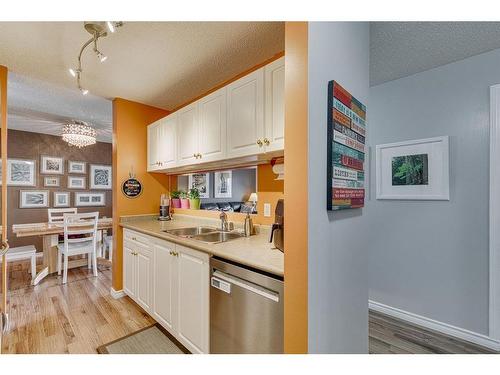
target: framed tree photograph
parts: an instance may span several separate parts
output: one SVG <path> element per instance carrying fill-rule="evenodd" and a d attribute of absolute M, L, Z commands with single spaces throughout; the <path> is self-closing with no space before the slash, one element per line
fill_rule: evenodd
<path fill-rule="evenodd" d="M 214 196 L 216 198 L 232 198 L 232 171 L 224 171 L 220 172 L 214 172 L 214 191 L 215 189 Z"/>
<path fill-rule="evenodd" d="M 20 199 L 20 203 L 19 208 L 45 208 L 49 207 L 49 190 L 20 190 L 19 195 Z"/>
<path fill-rule="evenodd" d="M 60 185 L 60 177 L 56 177 L 52 176 L 50 177 L 44 177 L 44 187 L 59 187 Z"/>
<path fill-rule="evenodd" d="M 71 189 L 85 189 L 86 187 L 86 179 L 85 177 L 77 176 L 68 176 L 68 182 L 67 187 Z"/>
<path fill-rule="evenodd" d="M 45 156 L 41 156 L 41 162 L 40 173 L 45 174 L 60 174 L 60 175 L 64 174 L 64 161 L 62 157 Z"/>
<path fill-rule="evenodd" d="M 209 173 L 197 173 L 193 174 L 190 174 L 188 178 L 188 183 L 189 189 L 194 188 L 198 189 L 198 190 L 200 194 L 200 198 L 209 198 L 210 196 L 209 179 Z"/>
<path fill-rule="evenodd" d="M 103 192 L 93 193 L 95 192 L 75 192 L 75 198 L 74 203 L 76 207 L 105 206 L 105 193 Z"/>
<path fill-rule="evenodd" d="M 112 167 L 108 165 L 96 165 L 90 164 L 90 189 L 112 189 Z"/>
<path fill-rule="evenodd" d="M 449 200 L 449 141 L 447 136 L 433 138 L 407 141 L 380 145 L 376 145 L 376 193 L 377 199 L 415 200 Z"/>
<path fill-rule="evenodd" d="M 34 160 L 14 159 L 7 159 L 7 186 L 36 186 L 36 163 Z M 2 171 L 0 166 L 0 177 Z M 0 186 L 1 184 L 1 177 L 0 179 Z M 1 159 L 0 162 L 1 165 Z"/>
<path fill-rule="evenodd" d="M 60 208 L 69 207 L 70 205 L 70 192 L 54 192 L 53 195 L 53 207 Z"/>
<path fill-rule="evenodd" d="M 68 164 L 68 173 L 77 174 L 86 174 L 86 162 L 80 161 L 69 161 Z"/>

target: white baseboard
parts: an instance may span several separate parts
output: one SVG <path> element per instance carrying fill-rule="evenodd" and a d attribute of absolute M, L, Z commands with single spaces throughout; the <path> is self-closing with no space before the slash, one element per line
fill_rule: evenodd
<path fill-rule="evenodd" d="M 500 341 L 491 338 L 485 335 L 474 332 L 438 321 L 422 316 L 374 301 L 369 300 L 369 309 L 406 321 L 414 324 L 420 326 L 470 342 L 496 351 L 500 351 Z"/>
<path fill-rule="evenodd" d="M 115 299 L 118 299 L 124 297 L 126 294 L 123 289 L 118 291 L 117 291 L 112 287 L 110 288 L 110 292 L 111 296 Z"/>

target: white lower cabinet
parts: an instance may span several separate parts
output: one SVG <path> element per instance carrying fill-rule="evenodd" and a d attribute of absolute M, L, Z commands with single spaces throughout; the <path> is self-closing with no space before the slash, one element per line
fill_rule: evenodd
<path fill-rule="evenodd" d="M 146 238 L 151 245 L 136 245 L 134 241 L 124 240 L 124 292 L 142 307 L 192 353 L 209 353 L 209 258 L 208 254 L 152 237 L 141 234 L 141 238 Z M 135 231 L 125 230 L 125 238 L 132 238 Z"/>

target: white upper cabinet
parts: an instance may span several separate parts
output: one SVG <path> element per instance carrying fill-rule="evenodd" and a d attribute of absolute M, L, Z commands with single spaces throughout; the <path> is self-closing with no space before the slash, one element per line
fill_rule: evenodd
<path fill-rule="evenodd" d="M 212 93 L 198 101 L 199 127 L 199 162 L 206 162 L 220 160 L 226 158 L 226 89 L 225 87 Z"/>
<path fill-rule="evenodd" d="M 177 112 L 177 165 L 179 166 L 192 164 L 196 164 L 198 161 L 199 134 L 198 111 L 198 106 L 196 102 L 181 109 Z"/>
<path fill-rule="evenodd" d="M 265 135 L 264 142 L 266 151 L 284 150 L 284 131 L 285 121 L 284 117 L 285 111 L 285 102 L 284 98 L 285 90 L 285 58 L 283 57 L 265 66 Z"/>
<path fill-rule="evenodd" d="M 175 113 L 161 120 L 161 123 L 159 129 L 159 137 L 160 141 L 157 146 L 159 149 L 158 153 L 160 156 L 160 168 L 164 169 L 174 167 L 176 166 L 177 156 L 177 115 Z"/>
<path fill-rule="evenodd" d="M 148 171 L 153 171 L 161 168 L 160 165 L 159 149 L 160 135 L 160 130 L 161 120 L 152 124 L 147 127 L 147 155 Z"/>
<path fill-rule="evenodd" d="M 263 147 L 264 129 L 264 69 L 261 68 L 236 81 L 233 82 L 227 86 L 227 157 L 229 158 L 259 154 L 264 151 Z"/>

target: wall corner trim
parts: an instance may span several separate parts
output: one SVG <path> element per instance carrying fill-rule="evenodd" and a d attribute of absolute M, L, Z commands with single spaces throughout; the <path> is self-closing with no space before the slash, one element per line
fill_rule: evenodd
<path fill-rule="evenodd" d="M 117 299 L 124 297 L 126 295 L 123 289 L 118 291 L 116 291 L 112 286 L 110 289 L 110 296 L 111 294 L 112 298 Z"/>
<path fill-rule="evenodd" d="M 390 306 L 375 301 L 369 300 L 369 309 L 419 326 L 467 341 L 496 351 L 500 351 L 500 341 L 490 337 L 442 322 Z"/>

